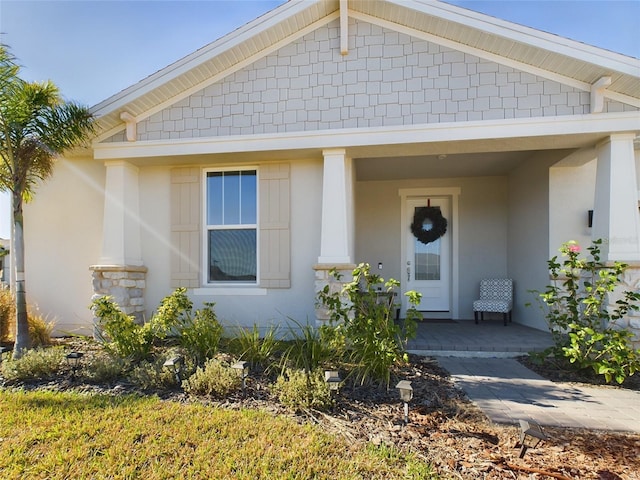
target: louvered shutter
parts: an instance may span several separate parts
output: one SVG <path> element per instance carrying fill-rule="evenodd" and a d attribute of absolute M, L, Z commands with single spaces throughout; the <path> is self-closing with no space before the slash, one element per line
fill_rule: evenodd
<path fill-rule="evenodd" d="M 259 286 L 265 288 L 290 288 L 291 283 L 290 278 L 290 165 L 286 163 L 278 163 L 276 164 L 264 164 L 259 171 L 259 177 L 260 245 L 259 249 L 260 267 L 260 275 Z"/>
<path fill-rule="evenodd" d="M 172 288 L 184 287 L 191 288 L 196 288 L 200 286 L 201 244 L 202 233 L 201 224 L 201 172 L 199 168 L 191 167 L 172 168 L 171 173 L 171 282 Z"/>

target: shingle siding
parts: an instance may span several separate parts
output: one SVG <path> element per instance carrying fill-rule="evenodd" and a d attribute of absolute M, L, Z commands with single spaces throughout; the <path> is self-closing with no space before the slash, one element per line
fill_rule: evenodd
<path fill-rule="evenodd" d="M 590 94 L 544 78 L 367 23 L 350 19 L 350 50 L 347 56 L 340 55 L 338 19 L 315 31 L 167 108 L 138 124 L 138 140 L 147 140 L 252 134 L 395 125 L 583 114 L 590 112 Z M 607 101 L 605 111 L 619 111 L 634 109 L 617 102 Z M 122 141 L 122 135 L 115 135 L 111 141 Z"/>

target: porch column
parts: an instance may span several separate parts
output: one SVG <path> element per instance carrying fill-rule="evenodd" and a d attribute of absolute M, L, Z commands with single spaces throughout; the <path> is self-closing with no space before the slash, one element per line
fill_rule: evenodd
<path fill-rule="evenodd" d="M 144 291 L 146 284 L 146 270 L 141 259 L 141 246 L 139 204 L 138 168 L 125 161 L 110 161 L 105 163 L 106 169 L 102 253 L 98 264 L 90 267 L 93 277 L 94 297 L 110 295 L 126 314 L 135 316 L 138 322 L 143 322 L 144 307 Z"/>
<path fill-rule="evenodd" d="M 592 239 L 603 239 L 603 244 L 601 249 L 603 261 L 620 261 L 627 262 L 640 261 L 640 215 L 638 209 L 638 190 L 634 154 L 633 141 L 636 134 L 630 133 L 612 135 L 597 146 L 597 160 L 596 185 L 592 235 Z"/>
<path fill-rule="evenodd" d="M 317 263 L 324 264 L 341 264 L 353 262 L 354 239 L 353 183 L 352 160 L 347 157 L 344 149 L 323 150 L 324 161 L 321 236 L 320 256 Z"/>
<path fill-rule="evenodd" d="M 101 264 L 142 266 L 140 241 L 138 167 L 124 161 L 106 162 L 105 202 L 104 206 L 102 255 L 100 260 Z"/>
<path fill-rule="evenodd" d="M 354 267 L 354 197 L 353 184 L 354 178 L 352 160 L 346 156 L 345 149 L 329 149 L 323 151 L 324 160 L 320 255 L 318 259 L 318 264 L 314 266 L 315 274 L 315 289 L 316 295 L 328 286 L 331 292 L 340 292 L 344 283 L 351 281 L 351 274 Z M 329 312 L 319 304 L 316 308 L 317 325 L 321 325 L 329 319 Z M 340 280 L 332 277 L 330 273 L 334 268 L 341 276 Z"/>

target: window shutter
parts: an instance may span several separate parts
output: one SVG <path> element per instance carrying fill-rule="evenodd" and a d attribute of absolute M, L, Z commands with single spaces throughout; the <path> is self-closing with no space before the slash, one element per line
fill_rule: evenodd
<path fill-rule="evenodd" d="M 290 167 L 288 163 L 264 164 L 259 171 L 259 178 L 260 244 L 259 248 L 260 262 L 260 277 L 259 286 L 265 288 L 290 288 Z"/>
<path fill-rule="evenodd" d="M 200 286 L 201 225 L 201 191 L 200 182 L 201 172 L 199 168 L 191 167 L 172 168 L 171 173 L 171 282 L 172 288 L 184 287 L 191 288 L 196 288 Z"/>

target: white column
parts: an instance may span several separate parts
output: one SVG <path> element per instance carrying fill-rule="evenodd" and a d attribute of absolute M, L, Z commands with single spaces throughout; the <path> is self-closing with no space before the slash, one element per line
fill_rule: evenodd
<path fill-rule="evenodd" d="M 106 169 L 105 196 L 103 230 L 103 247 L 100 261 L 101 265 L 121 265 L 142 266 L 140 231 L 139 202 L 138 168 L 125 161 L 110 161 L 105 163 Z"/>
<path fill-rule="evenodd" d="M 620 261 L 627 262 L 640 260 L 640 216 L 638 208 L 638 189 L 636 181 L 636 170 L 634 156 L 633 141 L 636 134 L 630 133 L 612 135 L 597 146 L 597 166 L 595 200 L 592 234 L 592 239 L 603 239 L 602 249 L 602 261 Z"/>
<path fill-rule="evenodd" d="M 349 264 L 353 262 L 354 240 L 354 213 L 352 160 L 347 157 L 344 149 L 331 149 L 323 151 L 324 160 L 321 238 L 320 256 L 317 263 L 324 264 Z"/>

